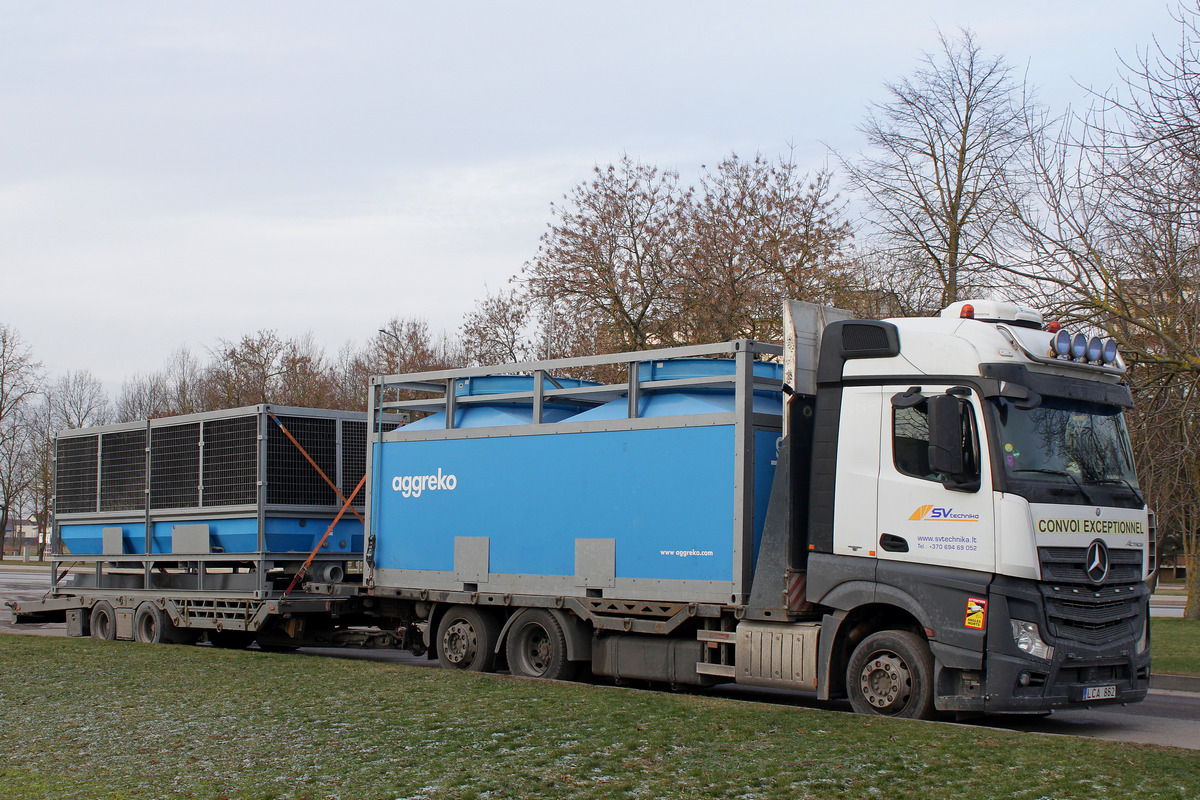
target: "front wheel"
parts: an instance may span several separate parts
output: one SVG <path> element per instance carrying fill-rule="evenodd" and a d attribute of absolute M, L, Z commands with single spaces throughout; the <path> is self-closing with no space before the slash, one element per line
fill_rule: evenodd
<path fill-rule="evenodd" d="M 535 609 L 524 614 L 516 621 L 507 637 L 507 655 L 511 674 L 555 680 L 570 680 L 576 672 L 576 663 L 568 660 L 566 637 L 559 620 L 550 612 L 542 609 Z"/>
<path fill-rule="evenodd" d="M 492 615 L 470 606 L 454 606 L 444 613 L 439 623 L 436 640 L 439 663 L 443 668 L 468 671 L 489 672 L 494 669 L 497 645 L 501 628 L 499 621 Z"/>
<path fill-rule="evenodd" d="M 858 713 L 920 719 L 929 719 L 933 712 L 933 657 L 926 642 L 915 634 L 907 631 L 880 631 L 865 638 L 854 651 L 847 668 L 846 679 L 847 690 L 852 707 Z"/>

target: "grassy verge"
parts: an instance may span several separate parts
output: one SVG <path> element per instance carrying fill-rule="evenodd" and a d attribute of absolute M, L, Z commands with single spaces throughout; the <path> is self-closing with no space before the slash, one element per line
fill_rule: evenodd
<path fill-rule="evenodd" d="M 1191 675 L 1200 676 L 1200 622 L 1173 618 L 1151 618 L 1151 638 L 1152 668 L 1154 672 Z"/>
<path fill-rule="evenodd" d="M 712 798 L 990 798 L 1193 798 L 1200 795 L 1200 754 L 1176 749 L 898 721 L 697 696 L 531 681 L 403 666 L 279 654 L 0 635 L 0 739 L 5 757 L 0 764 L 0 798 Z"/>

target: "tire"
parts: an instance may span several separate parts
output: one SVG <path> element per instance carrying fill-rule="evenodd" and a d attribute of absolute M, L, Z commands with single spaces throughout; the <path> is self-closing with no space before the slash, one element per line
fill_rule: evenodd
<path fill-rule="evenodd" d="M 153 603 L 147 601 L 138 606 L 134 615 L 134 641 L 147 643 L 194 644 L 199 634 L 193 630 L 178 628 L 171 620 L 165 609 L 160 608 Z"/>
<path fill-rule="evenodd" d="M 166 617 L 166 613 L 151 602 L 144 602 L 135 609 L 134 618 L 134 640 L 143 643 L 163 643 L 169 641 L 170 637 L 169 629 L 174 627 Z"/>
<path fill-rule="evenodd" d="M 447 669 L 480 672 L 494 671 L 497 645 L 501 628 L 499 621 L 492 615 L 470 606 L 454 606 L 444 613 L 439 623 L 436 638 L 438 661 L 442 667 Z"/>
<path fill-rule="evenodd" d="M 541 609 L 536 609 L 522 614 L 508 633 L 506 649 L 510 672 L 515 675 L 553 680 L 569 680 L 575 675 L 577 664 L 568 660 L 566 636 L 560 622 L 551 612 Z"/>
<path fill-rule="evenodd" d="M 846 685 L 851 705 L 857 713 L 915 719 L 929 719 L 933 715 L 934 705 L 933 676 L 933 657 L 926 642 L 916 634 L 906 631 L 880 631 L 865 638 L 854 651 L 846 671 Z"/>
<path fill-rule="evenodd" d="M 89 619 L 89 626 L 92 638 L 103 640 L 116 640 L 116 619 L 113 607 L 108 601 L 99 601 L 92 606 Z"/>

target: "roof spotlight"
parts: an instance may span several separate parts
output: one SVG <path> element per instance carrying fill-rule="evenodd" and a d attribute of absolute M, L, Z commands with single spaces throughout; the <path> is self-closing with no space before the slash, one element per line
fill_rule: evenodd
<path fill-rule="evenodd" d="M 1104 343 L 1103 350 L 1103 357 L 1104 363 L 1110 364 L 1115 363 L 1118 355 L 1118 346 L 1114 339 L 1109 339 Z"/>
<path fill-rule="evenodd" d="M 1085 356 L 1087 349 L 1087 337 L 1081 333 L 1077 333 L 1071 341 L 1071 354 L 1073 359 L 1080 360 Z"/>
<path fill-rule="evenodd" d="M 1069 332 L 1065 330 L 1059 330 L 1052 341 L 1052 348 L 1055 355 L 1061 358 L 1065 358 L 1069 355 L 1071 342 L 1071 336 Z"/>
<path fill-rule="evenodd" d="M 1102 340 L 1097 337 L 1092 337 L 1087 344 L 1087 358 L 1089 362 L 1099 363 L 1102 355 L 1104 346 Z"/>

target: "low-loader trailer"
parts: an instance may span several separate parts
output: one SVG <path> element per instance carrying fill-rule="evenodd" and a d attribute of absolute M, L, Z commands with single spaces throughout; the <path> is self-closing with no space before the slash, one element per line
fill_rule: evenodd
<path fill-rule="evenodd" d="M 847 697 L 858 712 L 922 718 L 941 712 L 1030 712 L 1142 700 L 1149 685 L 1148 526 L 1121 412 L 1132 404 L 1115 344 L 1043 325 L 1040 313 L 1014 304 L 979 300 L 955 304 L 936 317 L 860 321 L 834 309 L 788 302 L 783 346 L 751 341 L 373 377 L 367 414 L 263 406 L 62 433 L 58 438 L 51 588 L 43 600 L 13 607 L 16 622 L 65 618 L 69 635 L 272 649 L 350 644 L 409 648 L 450 668 L 569 680 L 581 670 L 618 680 L 706 686 L 725 681 L 814 692 L 821 698 Z"/>

